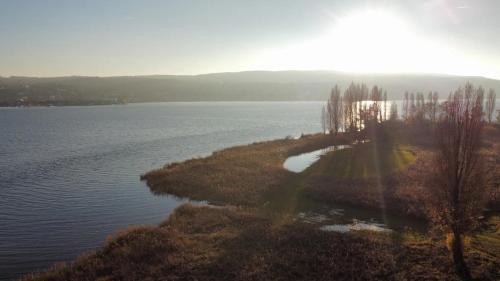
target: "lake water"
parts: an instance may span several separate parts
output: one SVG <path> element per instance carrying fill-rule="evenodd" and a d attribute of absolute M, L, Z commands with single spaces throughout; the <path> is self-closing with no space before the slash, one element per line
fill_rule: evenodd
<path fill-rule="evenodd" d="M 169 162 L 207 155 L 216 150 L 235 145 L 321 131 L 320 116 L 322 102 L 234 102 L 212 103 L 194 103 L 165 103 L 110 106 L 33 108 L 0 108 L 0 280 L 10 280 L 24 273 L 45 268 L 56 262 L 72 260 L 80 253 L 99 247 L 108 235 L 129 225 L 140 224 L 159 224 L 183 201 L 169 196 L 160 197 L 152 195 L 144 184 L 139 181 L 140 174 Z"/>

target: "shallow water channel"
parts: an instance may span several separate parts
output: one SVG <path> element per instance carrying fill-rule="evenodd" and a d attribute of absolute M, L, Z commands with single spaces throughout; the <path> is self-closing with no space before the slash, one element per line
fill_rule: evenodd
<path fill-rule="evenodd" d="M 319 228 L 325 231 L 344 232 L 363 230 L 382 232 L 400 231 L 410 230 L 422 233 L 426 232 L 426 224 L 423 220 L 390 214 L 380 210 L 370 209 L 342 204 L 333 204 L 319 203 L 312 207 L 304 207 L 297 213 L 297 220 L 318 225 Z"/>
<path fill-rule="evenodd" d="M 303 172 L 305 170 L 310 166 L 320 159 L 321 156 L 327 154 L 327 153 L 344 149 L 351 148 L 351 145 L 335 145 L 329 147 L 293 156 L 287 158 L 283 165 L 285 169 L 297 173 Z"/>

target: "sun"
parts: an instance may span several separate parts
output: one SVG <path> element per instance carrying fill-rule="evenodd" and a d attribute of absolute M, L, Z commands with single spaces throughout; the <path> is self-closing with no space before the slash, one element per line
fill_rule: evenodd
<path fill-rule="evenodd" d="M 271 49 L 266 51 L 261 58 L 263 68 L 278 70 L 287 69 L 330 69 L 354 72 L 387 73 L 396 72 L 429 72 L 429 69 L 434 69 L 438 72 L 448 72 L 457 67 L 456 56 L 452 50 L 443 46 L 421 34 L 400 15 L 390 10 L 370 8 L 334 16 L 325 32 L 317 36 L 302 41 Z"/>

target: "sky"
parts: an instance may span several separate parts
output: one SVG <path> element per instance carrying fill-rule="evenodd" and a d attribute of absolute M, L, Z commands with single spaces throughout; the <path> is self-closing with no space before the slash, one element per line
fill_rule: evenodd
<path fill-rule="evenodd" d="M 193 74 L 255 70 L 331 70 L 367 73 L 436 73 L 479 76 L 500 79 L 500 0 L 423 0 L 347 1 L 321 0 L 317 1 L 279 0 L 270 1 L 210 0 L 199 1 L 189 0 L 84 0 L 0 0 L 0 76 L 57 76 L 78 75 L 101 76 L 167 74 Z"/>

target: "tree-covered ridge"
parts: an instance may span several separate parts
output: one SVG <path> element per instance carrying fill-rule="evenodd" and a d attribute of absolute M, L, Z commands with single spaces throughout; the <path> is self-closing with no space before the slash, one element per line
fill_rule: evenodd
<path fill-rule="evenodd" d="M 277 101 L 300 100 L 325 100 L 334 82 L 345 89 L 353 82 L 358 83 L 376 84 L 387 91 L 389 100 L 402 99 L 405 91 L 420 92 L 437 91 L 444 94 L 450 89 L 458 87 L 464 80 L 500 91 L 500 81 L 479 77 L 465 77 L 444 75 L 410 74 L 405 75 L 387 74 L 352 74 L 340 72 L 322 71 L 250 71 L 231 73 L 219 73 L 189 76 L 177 75 L 106 77 L 87 77 L 79 76 L 46 78 L 20 77 L 0 78 L 0 106 L 33 105 L 98 104 L 133 102 L 190 101 Z"/>

